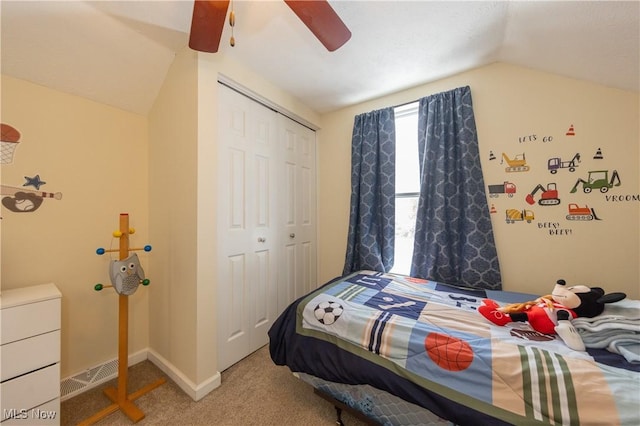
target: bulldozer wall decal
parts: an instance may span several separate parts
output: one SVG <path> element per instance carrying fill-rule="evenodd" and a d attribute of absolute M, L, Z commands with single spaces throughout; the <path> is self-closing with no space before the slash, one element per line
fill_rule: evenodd
<path fill-rule="evenodd" d="M 582 207 L 575 203 L 569 203 L 568 208 L 568 214 L 566 217 L 567 220 L 574 221 L 580 221 L 601 220 L 596 214 L 594 209 L 586 205 Z"/>

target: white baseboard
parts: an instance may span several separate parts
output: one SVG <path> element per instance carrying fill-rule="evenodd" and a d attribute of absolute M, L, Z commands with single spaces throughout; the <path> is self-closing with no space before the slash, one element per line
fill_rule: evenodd
<path fill-rule="evenodd" d="M 213 390 L 220 386 L 221 382 L 221 376 L 220 372 L 216 372 L 213 376 L 203 382 L 199 385 L 196 385 L 190 380 L 179 370 L 172 364 L 156 352 L 151 349 L 148 349 L 148 359 L 153 363 L 168 376 L 188 395 L 195 401 L 198 401 Z"/>
<path fill-rule="evenodd" d="M 183 373 L 167 360 L 151 349 L 146 348 L 128 356 L 128 366 L 134 365 L 148 359 L 168 376 L 188 395 L 195 401 L 199 400 L 221 384 L 221 374 L 217 372 L 207 380 L 201 384 L 197 386 L 184 375 Z M 103 383 L 117 377 L 118 360 L 115 358 L 99 365 L 61 380 L 61 401 L 63 401 L 98 386 Z"/>

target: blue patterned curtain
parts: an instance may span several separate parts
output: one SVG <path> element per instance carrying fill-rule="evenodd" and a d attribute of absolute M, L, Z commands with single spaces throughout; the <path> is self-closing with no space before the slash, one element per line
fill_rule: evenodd
<path fill-rule="evenodd" d="M 470 287 L 490 289 L 501 289 L 501 277 L 479 156 L 478 140 L 469 86 L 419 99 L 419 128 L 418 140 L 421 186 L 418 207 L 411 275 L 437 281 Z"/>
<path fill-rule="evenodd" d="M 395 184 L 395 121 L 393 107 L 362 114 L 355 117 L 352 139 L 352 149 L 351 200 L 349 229 L 346 258 L 343 273 L 347 274 L 360 269 L 366 269 L 386 272 L 390 270 L 394 261 Z"/>

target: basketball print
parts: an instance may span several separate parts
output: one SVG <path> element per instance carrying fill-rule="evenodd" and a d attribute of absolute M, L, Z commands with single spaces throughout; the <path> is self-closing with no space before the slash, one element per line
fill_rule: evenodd
<path fill-rule="evenodd" d="M 317 305 L 314 311 L 315 318 L 321 323 L 325 325 L 330 325 L 334 323 L 339 318 L 343 311 L 343 307 L 339 303 L 332 301 L 323 301 Z"/>
<path fill-rule="evenodd" d="M 9 125 L 4 123 L 0 123 L 0 164 L 10 164 L 13 162 L 14 152 L 17 146 L 20 142 L 20 138 L 21 136 L 19 131 L 13 127 Z"/>
<path fill-rule="evenodd" d="M 0 140 L 4 142 L 11 142 L 15 143 L 19 141 L 21 135 L 19 131 L 13 127 L 9 125 L 4 123 L 0 123 Z"/>
<path fill-rule="evenodd" d="M 435 333 L 429 333 L 425 339 L 425 348 L 427 353 L 433 362 L 443 369 L 450 371 L 460 371 L 464 370 L 470 366 L 473 360 L 474 355 L 472 350 L 468 343 L 455 337 L 433 332 Z"/>

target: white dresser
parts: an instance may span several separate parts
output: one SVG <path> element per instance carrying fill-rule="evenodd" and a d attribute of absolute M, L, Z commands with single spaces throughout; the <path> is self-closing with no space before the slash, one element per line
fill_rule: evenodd
<path fill-rule="evenodd" d="M 2 291 L 0 295 L 0 345 L 0 401 L 2 426 L 17 425 L 58 425 L 60 421 L 60 339 L 61 317 L 61 293 L 54 284 L 39 285 Z"/>

